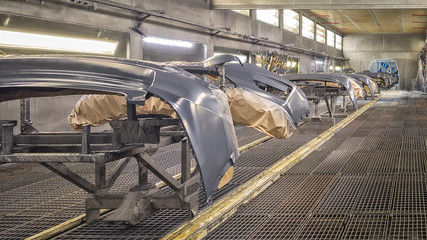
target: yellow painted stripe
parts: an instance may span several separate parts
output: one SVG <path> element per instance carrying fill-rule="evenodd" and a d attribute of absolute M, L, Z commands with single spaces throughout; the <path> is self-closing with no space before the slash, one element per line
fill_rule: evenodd
<path fill-rule="evenodd" d="M 69 220 L 37 234 L 30 237 L 25 240 L 41 240 L 49 238 L 63 232 L 75 227 L 79 225 L 84 222 L 84 220 L 85 214 L 83 214 L 79 216 Z M 270 139 L 272 137 L 267 136 L 253 142 L 243 146 L 239 148 L 239 152 L 241 152 L 253 147 L 266 141 Z M 157 183 L 156 182 L 156 187 L 160 188 L 166 186 L 165 182 L 161 181 Z M 181 178 L 181 173 L 178 174 L 173 176 L 177 180 Z M 108 211 L 107 209 L 102 209 L 100 213 L 104 213 Z M 194 168 L 190 168 L 192 173 L 195 169 L 195 167 L 193 167 Z"/>
<path fill-rule="evenodd" d="M 220 200 L 186 224 L 185 224 L 163 238 L 163 240 L 182 239 L 201 239 L 229 218 L 237 211 L 238 207 L 246 203 L 255 197 L 280 177 L 280 174 L 286 171 L 295 164 L 303 159 L 309 154 L 320 147 L 325 142 L 331 138 L 334 134 L 343 128 L 377 102 L 379 98 L 378 97 L 355 112 L 314 139 L 298 149 L 266 170 L 247 182 L 243 185 L 229 194 L 224 198 Z"/>
<path fill-rule="evenodd" d="M 69 229 L 79 225 L 80 224 L 84 221 L 85 214 L 83 214 L 79 216 L 69 220 L 65 222 L 46 230 L 30 237 L 26 238 L 26 240 L 41 240 L 49 238 L 65 231 L 69 230 Z M 105 213 L 109 211 L 108 209 L 101 209 L 100 212 L 101 214 Z"/>
<path fill-rule="evenodd" d="M 243 146 L 238 149 L 240 153 L 246 150 L 262 143 L 272 138 L 273 137 L 267 136 L 264 137 L 248 144 Z"/>

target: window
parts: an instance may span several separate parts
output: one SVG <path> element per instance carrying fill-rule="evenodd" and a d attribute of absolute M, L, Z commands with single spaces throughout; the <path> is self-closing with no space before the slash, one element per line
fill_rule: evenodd
<path fill-rule="evenodd" d="M 335 33 L 329 30 L 327 30 L 327 45 L 333 47 L 334 47 L 335 39 Z"/>
<path fill-rule="evenodd" d="M 283 28 L 286 30 L 293 32 L 297 34 L 299 33 L 299 13 L 296 12 L 292 10 L 284 9 L 283 12 Z"/>
<path fill-rule="evenodd" d="M 247 16 L 249 16 L 249 10 L 231 10 L 234 12 Z"/>
<path fill-rule="evenodd" d="M 336 35 L 336 40 L 335 44 L 337 49 L 342 50 L 342 37 L 338 35 Z"/>
<path fill-rule="evenodd" d="M 302 36 L 310 39 L 314 39 L 314 21 L 313 21 L 308 18 L 303 16 L 302 19 Z"/>
<path fill-rule="evenodd" d="M 315 62 L 315 72 L 325 72 L 325 62 L 322 60 L 323 61 L 317 60 Z"/>
<path fill-rule="evenodd" d="M 288 60 L 286 63 L 287 70 L 286 73 L 298 73 L 299 71 L 299 59 L 291 59 L 293 60 Z"/>
<path fill-rule="evenodd" d="M 270 10 L 258 10 L 257 8 L 256 13 L 256 18 L 261 21 L 275 26 L 279 26 L 279 21 L 278 10 L 274 9 Z"/>
<path fill-rule="evenodd" d="M 323 27 L 319 25 L 317 25 L 316 32 L 316 41 L 321 43 L 325 44 L 326 32 L 326 31 L 325 27 Z"/>

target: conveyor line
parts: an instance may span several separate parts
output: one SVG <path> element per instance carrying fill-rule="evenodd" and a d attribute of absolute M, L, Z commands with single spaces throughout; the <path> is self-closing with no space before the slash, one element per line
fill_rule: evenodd
<path fill-rule="evenodd" d="M 84 212 L 84 205 L 82 201 L 88 195 L 69 184 L 43 168 L 34 165 L 35 179 L 25 174 L 26 169 L 24 168 L 21 175 L 9 176 L 0 176 L 0 178 L 12 180 L 8 182 L 3 181 L 0 185 L 0 189 L 13 192 L 2 194 L 0 204 L 5 203 L 5 215 L 0 210 L 0 235 L 10 239 L 20 239 L 31 236 L 53 226 L 78 216 Z M 256 175 L 278 160 L 284 157 L 332 126 L 329 122 L 318 123 L 314 122 L 303 125 L 289 140 L 270 140 L 244 152 L 238 162 L 233 180 L 215 194 L 214 200 L 218 199 Z M 187 212 L 179 210 L 166 210 L 132 228 L 124 229 L 122 225 L 114 226 L 101 222 L 91 226 L 82 226 L 58 237 L 66 239 L 88 239 L 93 238 L 97 239 L 130 238 L 145 238 L 158 239 L 186 221 Z M 236 127 L 239 145 L 251 143 L 260 138 L 264 135 L 252 129 Z M 128 174 L 121 179 L 118 185 L 123 184 L 123 188 L 115 189 L 119 192 L 124 190 L 134 180 L 132 170 L 128 170 Z M 87 169 L 88 165 L 82 165 L 73 169 L 78 172 L 91 171 Z M 205 199 L 201 198 L 201 209 L 206 208 Z M 45 190 L 38 189 L 39 182 L 45 184 Z M 171 149 L 165 149 L 164 154 L 171 154 Z M 57 206 L 51 209 L 48 202 L 52 203 Z M 59 198 L 58 193 L 69 193 Z M 171 163 L 163 162 L 173 167 Z M 32 196 L 36 196 L 35 203 Z M 150 180 L 156 181 L 155 177 Z M 59 199 L 59 203 L 54 202 Z M 37 196 L 41 197 L 38 201 Z M 48 192 L 47 196 L 43 196 Z"/>
<path fill-rule="evenodd" d="M 294 135 L 290 139 L 282 140 L 272 139 L 264 143 L 242 153 L 236 165 L 235 175 L 232 181 L 216 193 L 214 198 L 214 202 L 221 199 L 221 197 L 240 186 L 259 173 L 264 171 L 276 161 L 285 157 L 323 132 L 332 126 L 332 122 L 310 122 L 300 127 Z M 120 226 L 113 226 L 101 221 L 89 226 L 83 225 L 57 237 L 57 239 L 88 239 L 92 238 L 101 239 L 112 239 L 116 238 L 127 239 L 159 239 L 161 238 L 178 226 L 186 222 L 186 212 L 175 210 L 169 210 L 166 212 L 162 212 L 158 215 L 143 222 L 134 227 L 124 229 Z M 205 199 L 201 198 L 201 210 L 208 209 L 204 203 Z M 156 217 L 162 218 L 162 221 L 158 221 Z"/>

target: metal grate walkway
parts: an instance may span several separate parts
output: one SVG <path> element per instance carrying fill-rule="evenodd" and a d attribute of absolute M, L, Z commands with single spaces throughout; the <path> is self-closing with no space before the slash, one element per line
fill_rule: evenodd
<path fill-rule="evenodd" d="M 225 225 L 227 229 L 219 236 L 217 230 L 207 238 L 220 239 L 267 238 L 277 238 L 293 236 L 301 231 L 301 226 L 306 226 L 308 222 L 319 225 L 319 229 L 324 229 L 322 216 L 327 216 L 331 221 L 330 236 L 339 230 L 336 224 L 341 221 L 333 220 L 335 215 L 327 210 L 316 212 L 318 206 L 340 178 L 341 172 L 353 170 L 346 167 L 352 161 L 357 149 L 348 150 L 349 146 L 362 145 L 366 137 L 374 137 L 378 135 L 369 135 L 374 129 L 371 124 L 364 126 L 367 130 L 361 134 L 354 129 L 365 122 L 368 118 L 362 115 L 366 119 L 356 119 L 352 129 L 344 129 L 323 146 L 294 167 L 275 184 L 268 189 L 260 196 L 242 209 Z M 8 170 L 0 172 L 0 236 L 5 239 L 23 239 L 84 213 L 84 200 L 87 194 L 61 178 L 37 165 L 13 166 Z M 332 126 L 331 122 L 311 122 L 301 126 L 290 139 L 284 140 L 272 139 L 242 153 L 235 167 L 235 175 L 230 183 L 215 193 L 214 201 L 219 199 L 234 189 L 266 169 L 274 163 L 288 155 Z M 106 223 L 101 221 L 89 226 L 82 225 L 57 237 L 57 239 L 159 239 L 188 220 L 187 213 L 181 210 L 165 210 L 135 226 L 127 227 Z M 156 152 L 158 161 L 172 172 L 180 170 L 174 161 L 161 161 L 165 159 L 173 159 L 178 152 L 172 145 Z M 115 192 L 122 192 L 134 185 L 137 177 L 131 163 L 117 182 Z M 237 126 L 236 131 L 240 147 L 264 136 L 256 130 Z M 87 178 L 92 181 L 88 164 L 75 164 L 73 171 L 81 173 L 88 173 Z M 201 197 L 200 201 L 202 210 L 207 208 L 205 199 Z M 282 225 L 291 227 L 285 232 L 276 232 L 281 229 L 285 231 Z M 338 217 L 343 221 L 347 219 L 344 212 Z M 311 200 L 301 205 L 297 204 L 307 199 Z M 319 239 L 319 235 L 311 234 L 313 238 Z M 274 225 L 264 225 L 272 220 Z M 157 178 L 151 177 L 151 181 L 156 182 Z M 298 191 L 302 195 L 294 195 Z M 374 114 L 369 108 L 368 113 Z M 400 119 L 403 124 L 405 119 Z M 268 230 L 262 231 L 261 227 Z"/>
<path fill-rule="evenodd" d="M 427 233 L 427 159 L 426 155 L 427 97 L 413 92 L 390 91 L 373 106 L 324 144 L 319 150 L 314 152 L 292 168 L 264 192 L 241 209 L 232 217 L 208 235 L 205 239 L 427 239 Z"/>

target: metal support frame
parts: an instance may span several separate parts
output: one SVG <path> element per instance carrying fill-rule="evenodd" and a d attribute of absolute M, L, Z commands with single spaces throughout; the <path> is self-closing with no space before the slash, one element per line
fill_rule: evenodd
<path fill-rule="evenodd" d="M 92 195 L 86 202 L 86 222 L 91 223 L 97 220 L 100 215 L 100 209 L 117 209 L 105 220 L 110 221 L 121 221 L 134 225 L 163 208 L 177 208 L 188 209 L 190 218 L 198 213 L 198 201 L 200 181 L 200 173 L 191 175 L 191 160 L 187 154 L 188 140 L 181 128 L 175 127 L 180 121 L 175 119 L 137 119 L 135 104 L 128 104 L 127 110 L 128 120 L 115 120 L 110 123 L 113 128 L 113 133 L 92 133 L 89 125 L 83 127 L 81 134 L 43 133 L 13 136 L 13 128 L 18 122 L 8 120 L 0 121 L 2 150 L 0 156 L 0 162 L 35 162 L 39 163 Z M 168 144 L 172 142 L 181 142 L 181 181 L 177 180 L 149 155 L 160 146 L 161 142 Z M 135 159 L 138 164 L 138 184 L 125 195 L 116 195 L 108 193 L 131 159 Z M 68 162 L 90 162 L 95 164 L 95 184 L 91 183 L 78 174 L 72 171 L 64 164 Z M 148 171 L 152 172 L 174 190 L 175 194 L 162 194 L 155 184 L 148 182 Z M 109 177 L 107 177 L 107 163 L 114 161 L 118 162 L 109 172 Z M 160 126 L 168 126 L 168 132 L 160 134 Z M 160 141 L 160 136 L 173 139 L 169 141 Z M 13 154 L 20 151 L 22 154 Z M 35 153 L 27 153 L 31 150 Z M 58 149 L 56 153 L 51 152 Z"/>
<path fill-rule="evenodd" d="M 311 121 L 321 121 L 330 120 L 334 122 L 336 117 L 344 117 L 348 114 L 336 114 L 336 108 L 337 100 L 339 96 L 343 96 L 343 100 L 344 112 L 346 111 L 345 98 L 345 93 L 341 90 L 336 88 L 332 88 L 328 87 L 326 82 L 320 86 L 316 84 L 310 83 L 301 83 L 297 86 L 305 86 L 302 88 L 306 95 L 308 100 L 312 100 L 314 104 L 314 114 L 311 118 Z M 326 102 L 327 112 L 323 113 L 319 113 L 319 104 L 322 99 Z"/>
<path fill-rule="evenodd" d="M 345 112 L 347 111 L 347 107 L 345 97 L 345 96 L 344 94 L 342 104 L 340 110 L 343 110 L 341 111 Z M 366 96 L 365 99 L 366 101 Z"/>
<path fill-rule="evenodd" d="M 215 33 L 211 33 L 211 37 L 212 37 L 220 33 L 220 31 L 216 31 Z"/>
<path fill-rule="evenodd" d="M 0 121 L 1 125 L 1 145 L 2 147 L 1 154 L 5 155 L 12 154 L 13 152 L 13 146 L 14 142 L 13 135 L 13 127 L 16 126 L 17 122 L 18 121 L 9 121 L 5 120 L 7 121 Z"/>

